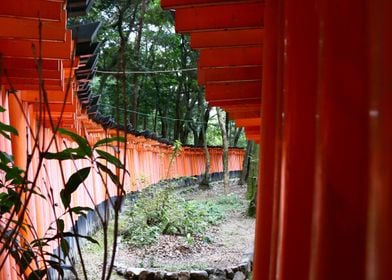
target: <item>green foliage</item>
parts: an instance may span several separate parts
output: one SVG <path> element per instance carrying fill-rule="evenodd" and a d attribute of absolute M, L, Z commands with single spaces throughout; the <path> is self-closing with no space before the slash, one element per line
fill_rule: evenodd
<path fill-rule="evenodd" d="M 143 191 L 138 198 L 134 206 L 127 210 L 126 215 L 126 222 L 122 232 L 125 242 L 137 246 L 151 245 L 160 234 L 180 235 L 186 237 L 187 241 L 191 244 L 196 236 L 202 236 L 209 226 L 217 224 L 224 220 L 227 212 L 239 206 L 240 200 L 236 195 L 231 195 L 223 196 L 217 200 L 208 200 L 202 201 L 190 200 L 188 201 L 178 195 L 170 187 L 163 189 L 155 189 L 151 191 Z M 208 237 L 204 240 L 208 243 Z"/>

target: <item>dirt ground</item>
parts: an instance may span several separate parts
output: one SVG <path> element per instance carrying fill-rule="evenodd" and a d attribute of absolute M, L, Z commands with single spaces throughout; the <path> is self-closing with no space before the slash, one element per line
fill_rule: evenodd
<path fill-rule="evenodd" d="M 240 263 L 244 256 L 244 254 L 249 252 L 253 246 L 254 234 L 255 220 L 244 215 L 247 204 L 245 197 L 246 187 L 238 185 L 235 181 L 231 181 L 229 188 L 226 191 L 237 195 L 243 199 L 243 207 L 232 211 L 228 213 L 228 217 L 219 225 L 210 227 L 205 234 L 208 238 L 208 243 L 200 239 L 195 239 L 191 244 L 182 236 L 163 235 L 159 237 L 158 242 L 148 247 L 143 248 L 131 247 L 122 243 L 120 238 L 118 244 L 118 250 L 115 261 L 115 266 L 121 268 L 127 268 L 131 267 L 142 268 L 150 268 L 168 271 L 193 270 L 211 268 L 227 268 Z M 83 251 L 86 268 L 90 279 L 100 279 L 99 275 L 102 269 L 102 262 L 103 250 L 95 245 L 85 246 Z M 221 183 L 213 183 L 211 190 L 199 190 L 196 186 L 191 187 L 183 194 L 186 199 L 202 199 L 217 197 L 224 193 L 223 186 Z M 98 232 L 95 238 L 100 241 L 102 233 Z M 123 279 L 119 276 L 113 275 L 112 279 Z"/>

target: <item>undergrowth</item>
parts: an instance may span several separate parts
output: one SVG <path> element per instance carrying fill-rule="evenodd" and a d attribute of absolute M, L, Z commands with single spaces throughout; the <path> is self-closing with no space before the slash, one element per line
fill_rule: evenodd
<path fill-rule="evenodd" d="M 157 188 L 141 192 L 141 193 L 133 206 L 126 208 L 124 218 L 124 227 L 121 232 L 125 243 L 140 247 L 154 243 L 159 235 L 164 234 L 178 235 L 185 236 L 187 241 L 191 244 L 196 236 L 200 236 L 208 243 L 208 237 L 203 234 L 209 226 L 216 225 L 224 220 L 227 212 L 241 206 L 241 201 L 237 195 L 233 194 L 225 195 L 218 198 L 202 200 L 186 200 L 171 188 L 167 188 Z"/>

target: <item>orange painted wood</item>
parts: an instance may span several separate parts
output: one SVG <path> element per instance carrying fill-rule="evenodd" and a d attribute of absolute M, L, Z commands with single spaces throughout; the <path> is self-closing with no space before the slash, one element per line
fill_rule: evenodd
<path fill-rule="evenodd" d="M 74 95 L 71 90 L 67 95 L 62 91 L 47 91 L 48 97 L 50 103 L 61 103 L 65 102 L 67 103 L 71 103 L 75 102 L 74 97 Z M 26 102 L 30 102 L 34 103 L 39 101 L 40 100 L 39 96 L 39 92 L 35 90 L 23 90 L 25 91 L 21 91 L 21 96 L 22 100 Z"/>
<path fill-rule="evenodd" d="M 314 261 L 310 277 L 314 279 L 355 279 L 360 280 L 366 278 L 366 258 L 368 202 L 369 164 L 369 97 L 368 93 L 369 85 L 369 62 L 368 25 L 364 18 L 368 11 L 367 1 L 354 1 L 320 0 L 320 19 L 322 23 L 320 31 L 320 39 L 322 46 L 319 58 L 320 65 L 319 74 L 319 110 L 320 122 L 318 126 L 318 154 L 316 168 L 316 198 L 314 212 L 317 214 L 314 221 L 315 225 L 314 253 L 312 257 Z"/>
<path fill-rule="evenodd" d="M 38 84 L 26 83 L 17 84 L 15 83 L 9 84 L 8 82 L 2 85 L 8 90 L 39 90 L 39 86 Z M 64 90 L 64 83 L 60 82 L 51 82 L 45 84 L 45 89 L 47 90 L 51 90 L 60 91 Z"/>
<path fill-rule="evenodd" d="M 219 5 L 176 9 L 175 19 L 176 21 L 176 31 L 180 32 L 205 31 L 210 30 L 237 28 L 259 28 L 263 27 L 264 4 L 262 2 L 250 3 L 245 3 L 237 2 L 232 4 L 224 5 L 224 9 Z"/>
<path fill-rule="evenodd" d="M 161 0 L 161 6 L 165 9 L 171 8 L 175 8 L 187 6 L 205 5 L 218 4 L 222 4 L 236 2 L 252 2 L 253 1 L 246 0 Z"/>
<path fill-rule="evenodd" d="M 367 280 L 375 279 L 384 280 L 389 279 L 392 274 L 392 268 L 391 264 L 392 256 L 392 222 L 392 187 L 392 139 L 392 131 L 390 127 L 392 120 L 392 85 L 389 80 L 392 75 L 392 56 L 390 51 L 392 48 L 392 41 L 391 30 L 386 26 L 391 26 L 392 22 L 389 12 L 392 8 L 392 2 L 384 0 L 370 2 L 368 11 L 369 21 L 369 27 L 372 32 L 370 38 L 370 59 L 371 63 L 369 68 L 370 72 L 371 85 L 370 90 L 370 109 L 369 113 L 370 125 L 370 149 L 372 152 L 369 159 L 370 163 L 369 173 L 370 179 L 368 220 L 367 243 Z"/>
<path fill-rule="evenodd" d="M 207 100 L 210 105 L 213 106 L 218 106 L 224 109 L 228 107 L 232 108 L 233 107 L 237 106 L 239 107 L 248 106 L 249 108 L 255 106 L 260 106 L 261 98 L 252 98 L 248 99 L 244 99 L 226 100 Z"/>
<path fill-rule="evenodd" d="M 264 30 L 261 28 L 256 28 L 254 29 L 232 30 L 217 31 L 201 32 L 190 32 L 190 44 L 192 48 L 197 49 L 216 47 L 248 46 L 257 45 L 263 45 L 263 38 Z"/>
<path fill-rule="evenodd" d="M 226 107 L 225 109 L 229 114 L 229 118 L 235 120 L 240 119 L 255 118 L 259 118 L 260 116 L 260 110 L 254 109 L 249 109 L 246 111 L 230 110 L 230 109 Z"/>
<path fill-rule="evenodd" d="M 5 78 L 7 77 L 2 77 L 0 80 L 1 84 L 7 85 L 5 84 L 15 85 L 13 84 L 21 85 L 25 84 L 26 85 L 39 85 L 40 81 L 39 79 L 31 78 L 22 78 L 16 77 L 18 78 L 13 77 Z M 55 85 L 61 85 L 62 83 L 63 82 L 59 79 L 44 79 L 45 86 L 46 85 L 50 86 Z"/>
<path fill-rule="evenodd" d="M 237 126 L 240 127 L 256 126 L 260 126 L 261 124 L 261 118 L 236 118 L 235 121 Z M 229 117 L 232 118 L 234 117 L 229 114 Z"/>
<path fill-rule="evenodd" d="M 8 69 L 4 71 L 3 72 L 3 77 L 18 78 L 24 78 L 39 79 L 39 75 L 38 71 L 34 69 L 13 68 L 14 69 Z M 41 77 L 44 79 L 55 79 L 59 80 L 61 79 L 63 75 L 60 71 L 56 70 L 47 70 L 45 69 L 41 71 Z"/>
<path fill-rule="evenodd" d="M 0 30 L 0 39 L 12 39 L 35 40 L 40 40 L 39 29 L 39 21 L 31 19 L 24 19 L 8 17 L 0 17 L 0 26 L 3 26 Z M 42 22 L 41 37 L 41 41 L 58 41 L 63 42 L 65 38 L 66 25 L 64 20 L 57 22 Z"/>
<path fill-rule="evenodd" d="M 64 12 L 63 7 L 63 3 L 47 1 L 43 0 L 31 0 L 27 1 L 23 0 L 15 0 L 11 1 L 0 1 L 0 16 L 4 16 L 26 18 L 31 18 L 44 20 L 57 21 L 61 20 L 62 14 Z"/>
<path fill-rule="evenodd" d="M 207 83 L 205 87 L 205 93 L 207 100 L 212 101 L 228 101 L 235 100 L 260 99 L 261 86 L 261 82 L 257 81 L 244 81 L 242 82 L 221 82 Z"/>
<path fill-rule="evenodd" d="M 318 82 L 318 70 L 319 36 L 318 26 L 319 20 L 317 11 L 313 4 L 314 0 L 302 0 L 298 2 L 287 2 L 285 8 L 285 47 L 286 56 L 284 67 L 285 71 L 284 78 L 284 129 L 283 154 L 284 160 L 282 164 L 282 186 L 280 224 L 280 239 L 277 278 L 286 280 L 293 279 L 293 275 L 298 279 L 309 279 L 309 269 L 311 261 L 311 248 L 315 171 L 316 113 Z M 301 258 L 298 258 L 298 252 L 301 252 Z"/>
<path fill-rule="evenodd" d="M 37 67 L 36 63 L 34 59 L 24 58 L 11 58 L 3 57 L 1 63 L 0 67 L 7 70 L 12 71 L 9 69 L 29 69 L 29 70 L 33 69 L 37 69 Z M 59 71 L 62 70 L 62 65 L 61 61 L 55 60 L 43 59 L 42 62 L 42 69 L 49 70 L 55 70 Z"/>
<path fill-rule="evenodd" d="M 204 49 L 200 51 L 200 56 L 199 60 L 198 67 L 212 67 L 235 66 L 249 66 L 262 65 L 263 58 L 262 55 L 262 47 L 241 47 L 237 48 L 220 48 Z"/>
<path fill-rule="evenodd" d="M 39 55 L 39 46 L 38 42 L 25 41 L 21 40 L 10 40 L 0 39 L 0 53 L 2 53 L 3 57 L 29 58 L 37 58 Z M 71 32 L 66 32 L 66 41 L 61 43 L 59 42 L 42 42 L 42 59 L 71 59 L 72 53 L 72 47 Z"/>
<path fill-rule="evenodd" d="M 253 279 L 276 279 L 276 264 L 278 247 L 279 229 L 280 190 L 281 168 L 282 115 L 283 107 L 282 100 L 283 78 L 284 28 L 284 0 L 266 0 L 265 20 L 263 78 L 261 110 L 261 117 L 263 121 L 260 134 L 261 140 L 259 160 L 260 164 L 259 169 L 259 187 L 257 195 L 257 210 Z"/>
<path fill-rule="evenodd" d="M 243 67 L 239 66 L 237 67 L 204 67 L 198 69 L 198 83 L 203 86 L 206 82 L 229 81 L 254 80 L 260 80 L 261 78 L 262 66 L 247 66 Z"/>

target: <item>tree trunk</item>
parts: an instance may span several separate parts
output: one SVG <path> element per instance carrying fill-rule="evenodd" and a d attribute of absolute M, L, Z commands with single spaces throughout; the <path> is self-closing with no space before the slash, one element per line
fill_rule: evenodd
<path fill-rule="evenodd" d="M 250 161 L 249 174 L 247 182 L 248 187 L 247 188 L 247 196 L 250 200 L 247 212 L 248 216 L 253 217 L 255 217 L 256 213 L 256 202 L 258 183 L 258 167 L 259 149 L 259 145 L 254 145 L 254 147 L 251 154 Z"/>
<path fill-rule="evenodd" d="M 228 159 L 228 146 L 227 127 L 227 122 L 223 116 L 223 111 L 222 113 L 221 109 L 217 108 L 217 112 L 219 127 L 220 127 L 223 145 L 223 162 L 224 182 L 224 191 L 226 195 L 228 188 L 229 184 L 229 180 Z M 226 117 L 227 119 L 227 114 Z"/>
<path fill-rule="evenodd" d="M 243 162 L 243 168 L 241 174 L 240 181 L 240 185 L 245 185 L 248 179 L 249 175 L 250 164 L 251 156 L 254 144 L 254 142 L 252 141 L 247 141 L 246 151 Z"/>
<path fill-rule="evenodd" d="M 138 24 L 137 33 L 135 42 L 135 46 L 133 50 L 134 56 L 133 55 L 135 65 L 138 65 L 140 60 L 140 56 L 141 42 L 143 30 L 144 19 L 146 8 L 148 1 L 149 0 L 142 0 L 141 4 L 139 21 Z M 131 104 L 132 106 L 132 110 L 130 118 L 130 120 L 132 124 L 136 129 L 137 126 L 137 115 L 138 107 L 139 89 L 140 91 L 139 84 L 139 75 L 137 74 L 133 74 L 132 81 L 132 100 Z"/>

